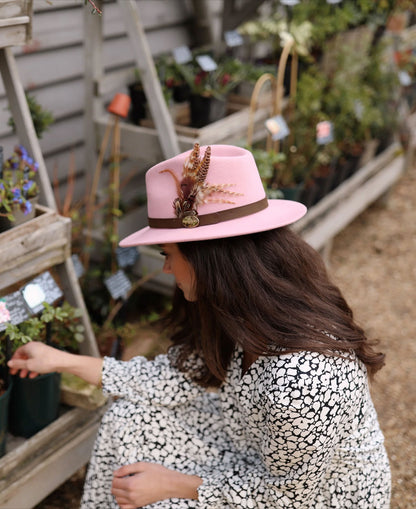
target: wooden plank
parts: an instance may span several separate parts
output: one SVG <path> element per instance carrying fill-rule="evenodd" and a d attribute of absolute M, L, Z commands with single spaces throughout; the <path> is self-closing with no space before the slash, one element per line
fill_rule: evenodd
<path fill-rule="evenodd" d="M 345 196 L 343 200 L 336 206 L 332 207 L 327 216 L 321 218 L 311 229 L 307 229 L 301 232 L 302 237 L 313 247 L 318 250 L 322 249 L 328 241 L 341 231 L 354 219 L 389 189 L 390 189 L 403 173 L 404 163 L 404 157 L 401 156 L 369 179 L 352 193 Z"/>
<path fill-rule="evenodd" d="M 50 209 L 37 205 L 36 210 L 37 216 L 33 219 L 0 234 L 1 247 L 0 252 L 0 289 L 4 289 L 17 281 L 35 274 L 51 266 L 53 262 L 47 265 L 48 257 L 55 263 L 62 263 L 70 254 L 71 231 L 70 226 L 71 222 L 69 218 L 63 218 Z"/>
<path fill-rule="evenodd" d="M 102 415 L 106 407 L 97 410 L 92 412 L 77 408 L 69 411 L 53 423 L 26 441 L 22 446 L 8 454 L 0 460 L 0 505 L 6 509 L 26 508 L 31 509 L 66 479 L 68 478 L 88 461 Z"/>
<path fill-rule="evenodd" d="M 33 124 L 18 72 L 14 56 L 8 47 L 0 50 L 0 70 L 3 82 L 8 93 L 9 105 L 15 124 L 17 134 L 21 142 L 31 154 L 38 164 L 38 177 L 40 185 L 40 196 L 49 207 L 55 208 L 55 202 L 45 165 Z"/>
<path fill-rule="evenodd" d="M 35 15 L 33 21 L 33 28 L 32 41 L 16 54 L 42 49 L 43 51 L 48 49 L 53 50 L 67 45 L 82 44 L 84 40 L 84 33 L 83 20 L 84 14 L 90 15 L 90 9 L 79 2 L 75 3 L 69 3 L 64 10 L 61 4 L 62 0 L 58 0 L 46 10 L 40 10 L 35 6 Z M 192 13 L 183 0 L 158 0 L 157 2 L 147 0 L 138 2 L 143 24 L 146 31 L 155 31 L 159 33 L 168 27 L 182 26 L 189 21 Z M 102 21 L 104 39 L 119 37 L 126 34 L 126 29 L 119 9 L 116 3 L 104 3 Z"/>
<path fill-rule="evenodd" d="M 358 171 L 349 179 L 343 183 L 308 211 L 306 216 L 296 223 L 296 229 L 305 229 L 311 224 L 319 220 L 321 216 L 325 214 L 335 206 L 347 196 L 351 194 L 372 176 L 392 162 L 402 150 L 401 145 L 395 142 L 379 155 Z"/>

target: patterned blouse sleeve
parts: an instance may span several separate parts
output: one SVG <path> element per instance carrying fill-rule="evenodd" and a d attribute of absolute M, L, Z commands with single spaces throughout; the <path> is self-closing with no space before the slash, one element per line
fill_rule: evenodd
<path fill-rule="evenodd" d="M 231 471 L 213 473 L 207 477 L 199 488 L 199 500 L 203 509 L 210 509 L 223 507 L 236 508 L 300 508 L 311 507 L 316 497 L 319 484 L 331 459 L 346 416 L 352 411 L 357 413 L 357 408 L 351 409 L 352 392 L 348 392 L 348 384 L 340 383 L 339 378 L 330 376 L 299 378 L 299 371 L 294 369 L 295 376 L 289 376 L 285 373 L 285 386 L 277 380 L 278 372 L 274 373 L 272 379 L 267 381 L 267 388 L 263 390 L 262 407 L 264 425 L 259 453 L 261 460 L 258 464 L 235 468 Z M 351 379 L 357 370 L 351 366 L 350 375 L 350 384 L 354 385 Z"/>
<path fill-rule="evenodd" d="M 173 407 L 187 403 L 205 391 L 202 387 L 192 381 L 189 377 L 172 366 L 168 355 L 164 354 L 158 356 L 153 360 L 148 360 L 140 355 L 128 361 L 121 361 L 108 357 L 104 358 L 102 374 L 102 386 L 105 393 L 124 398 L 136 403 L 145 402 L 150 402 L 154 405 Z"/>

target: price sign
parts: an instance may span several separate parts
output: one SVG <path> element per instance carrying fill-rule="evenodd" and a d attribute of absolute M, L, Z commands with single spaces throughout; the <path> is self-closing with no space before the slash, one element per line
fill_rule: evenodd
<path fill-rule="evenodd" d="M 273 140 L 280 140 L 286 137 L 290 132 L 287 124 L 285 120 L 281 115 L 277 115 L 277 116 L 270 118 L 266 120 L 265 125 L 267 129 L 271 135 Z"/>
<path fill-rule="evenodd" d="M 196 60 L 203 71 L 207 72 L 211 72 L 217 69 L 217 64 L 210 55 L 201 55 L 196 57 Z"/>
<path fill-rule="evenodd" d="M 78 278 L 82 277 L 85 271 L 85 270 L 79 257 L 77 254 L 72 254 L 71 258 L 73 263 L 76 275 Z"/>
<path fill-rule="evenodd" d="M 130 281 L 121 269 L 114 274 L 105 279 L 104 283 L 111 295 L 113 299 L 121 298 L 125 300 L 132 286 Z"/>
<path fill-rule="evenodd" d="M 6 327 L 9 322 L 14 325 L 18 325 L 26 320 L 30 317 L 29 312 L 23 297 L 20 291 L 16 291 L 0 299 L 0 331 L 4 331 Z"/>
<path fill-rule="evenodd" d="M 180 46 L 173 49 L 173 55 L 174 59 L 177 64 L 185 64 L 191 61 L 192 59 L 192 55 L 191 51 L 188 46 L 183 45 L 185 46 Z"/>
<path fill-rule="evenodd" d="M 333 124 L 329 121 L 321 121 L 316 126 L 316 142 L 320 145 L 324 145 L 330 143 L 334 141 L 333 128 Z"/>
<path fill-rule="evenodd" d="M 36 314 L 43 310 L 43 302 L 47 302 L 48 304 L 52 304 L 63 297 L 63 293 L 59 286 L 57 285 L 50 272 L 46 272 L 34 278 L 34 279 L 22 289 L 22 293 L 25 300 L 31 311 Z"/>
<path fill-rule="evenodd" d="M 224 38 L 227 46 L 231 48 L 241 46 L 243 43 L 243 38 L 237 31 L 233 30 L 234 31 L 226 31 L 224 34 Z"/>
<path fill-rule="evenodd" d="M 119 267 L 124 268 L 129 266 L 133 266 L 139 257 L 138 251 L 136 247 L 132 246 L 127 248 L 119 247 L 116 249 L 116 254 L 118 265 Z"/>

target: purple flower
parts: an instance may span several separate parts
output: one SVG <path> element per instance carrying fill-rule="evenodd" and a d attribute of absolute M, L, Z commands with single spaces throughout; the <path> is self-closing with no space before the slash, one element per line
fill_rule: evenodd
<path fill-rule="evenodd" d="M 30 201 L 26 201 L 24 205 L 25 205 L 24 214 L 25 215 L 29 214 L 32 210 L 32 203 Z"/>
<path fill-rule="evenodd" d="M 34 183 L 32 180 L 29 180 L 23 184 L 22 188 L 24 192 L 28 192 Z"/>
<path fill-rule="evenodd" d="M 15 200 L 19 200 L 21 197 L 21 190 L 18 188 L 13 188 L 12 191 L 13 195 L 13 199 Z"/>

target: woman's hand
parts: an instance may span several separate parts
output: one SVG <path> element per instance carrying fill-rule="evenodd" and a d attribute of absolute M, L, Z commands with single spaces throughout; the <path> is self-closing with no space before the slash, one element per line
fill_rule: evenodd
<path fill-rule="evenodd" d="M 21 377 L 26 377 L 33 378 L 40 374 L 54 372 L 66 372 L 78 376 L 87 382 L 95 385 L 99 385 L 101 381 L 101 374 L 103 362 L 101 358 L 68 353 L 46 345 L 40 342 L 30 342 L 17 349 L 8 364 L 11 374 L 15 374 L 19 372 Z"/>
<path fill-rule="evenodd" d="M 56 371 L 59 361 L 60 351 L 56 349 L 39 342 L 30 342 L 20 347 L 16 350 L 8 364 L 11 374 L 17 374 L 20 369 L 20 376 L 23 377 L 29 376 L 29 378 L 33 378 L 40 374 Z"/>
<path fill-rule="evenodd" d="M 115 497 L 121 509 L 134 509 L 141 507 L 163 500 L 170 498 L 198 499 L 197 487 L 202 483 L 202 479 L 197 476 L 184 474 L 155 463 L 144 462 L 140 462 L 121 467 L 114 472 L 112 487 L 112 493 Z"/>

